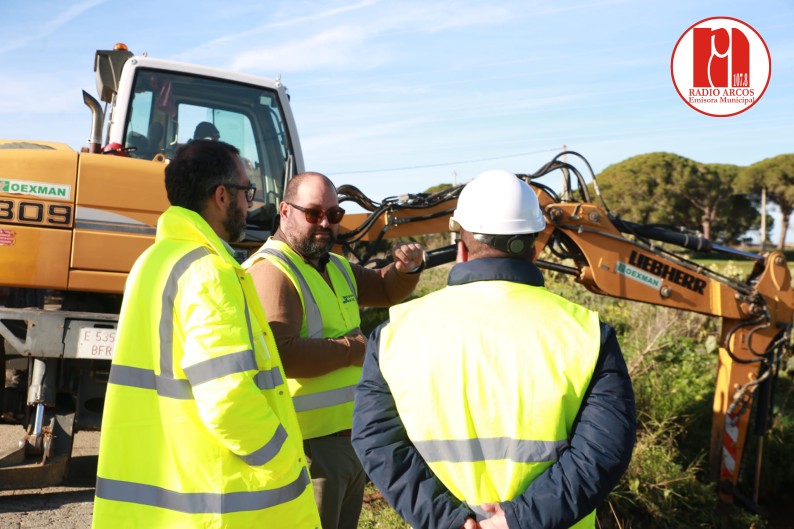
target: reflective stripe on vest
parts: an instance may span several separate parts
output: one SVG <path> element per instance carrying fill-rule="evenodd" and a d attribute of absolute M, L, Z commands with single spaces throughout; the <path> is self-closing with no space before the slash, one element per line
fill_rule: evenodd
<path fill-rule="evenodd" d="M 261 254 L 270 255 L 279 259 L 292 270 L 294 278 L 299 282 L 304 304 L 307 327 L 307 337 L 312 339 L 323 338 L 322 334 L 323 324 L 320 310 L 308 285 L 300 272 L 293 262 L 282 251 L 271 248 L 263 248 L 256 254 Z"/>
<path fill-rule="evenodd" d="M 497 279 L 450 286 L 424 297 L 391 308 L 390 321 L 381 331 L 379 364 L 409 438 L 437 478 L 458 498 L 470 505 L 512 500 L 524 491 L 535 478 L 555 463 L 569 446 L 569 437 L 597 361 L 600 345 L 600 329 L 597 314 L 565 300 L 543 289 Z M 593 527 L 592 513 L 573 527 Z"/>
<path fill-rule="evenodd" d="M 316 393 L 294 396 L 293 401 L 296 412 L 314 410 L 346 403 L 354 400 L 355 385 L 345 387 Z"/>
<path fill-rule="evenodd" d="M 152 370 L 116 364 L 112 365 L 109 378 L 110 383 L 144 389 L 153 389 L 161 396 L 177 399 L 189 400 L 193 398 L 190 380 L 170 379 L 157 374 Z M 259 371 L 253 379 L 260 390 L 272 389 L 284 383 L 279 369 L 275 367 L 266 371 Z M 233 371 L 217 371 L 207 378 L 204 382 L 238 372 L 256 369 L 256 365 L 251 351 L 246 351 L 245 354 L 250 355 L 250 359 L 253 363 L 253 367 L 246 367 Z M 231 356 L 242 354 L 237 353 Z"/>
<path fill-rule="evenodd" d="M 97 477 L 96 496 L 103 499 L 130 502 L 192 514 L 208 513 L 217 514 L 267 509 L 294 500 L 302 494 L 311 480 L 305 467 L 294 482 L 276 489 L 252 492 L 232 492 L 223 494 L 213 493 L 178 493 L 154 486 Z"/>
<path fill-rule="evenodd" d="M 568 440 L 554 441 L 532 441 L 500 437 L 502 438 L 482 438 L 458 440 L 421 440 L 413 441 L 414 445 L 427 462 L 473 462 L 489 460 L 509 460 L 520 463 L 556 462 L 559 458 L 560 453 L 569 446 Z"/>
<path fill-rule="evenodd" d="M 323 322 L 319 307 L 312 292 L 302 274 L 289 257 L 282 251 L 271 248 L 263 248 L 258 253 L 269 255 L 279 259 L 291 269 L 301 288 L 301 292 L 304 302 L 308 338 L 323 338 Z M 355 385 L 310 394 L 293 396 L 293 401 L 296 412 L 308 411 L 343 404 L 347 402 L 353 402 Z M 353 281 L 338 256 L 330 255 L 330 259 L 342 274 L 350 288 L 351 292 L 356 293 Z"/>
<path fill-rule="evenodd" d="M 320 522 L 306 465 L 299 426 L 276 344 L 251 278 L 234 259 L 224 243 L 202 217 L 194 211 L 172 206 L 159 217 L 156 240 L 136 261 L 126 282 L 114 355 L 104 405 L 93 522 L 95 529 L 113 529 L 126 526 L 165 529 L 177 527 L 293 527 L 297 529 L 318 529 Z"/>
<path fill-rule="evenodd" d="M 192 387 L 233 374 L 258 369 L 253 348 L 243 351 L 209 359 L 184 369 L 187 380 L 173 377 L 173 309 L 178 290 L 179 279 L 195 261 L 211 253 L 207 248 L 201 247 L 191 251 L 178 260 L 169 274 L 161 300 L 162 304 L 159 327 L 160 343 L 160 363 L 161 373 L 157 374 L 152 370 L 117 364 L 112 364 L 109 379 L 109 383 L 156 391 L 159 396 L 183 400 L 193 400 Z M 260 448 L 254 452 L 240 457 L 250 465 L 258 466 L 263 465 L 277 455 L 287 438 L 287 432 L 280 424 L 271 438 Z M 273 389 L 284 382 L 277 366 L 266 371 L 258 371 L 253 379 L 260 390 Z M 243 289 L 245 312 L 249 341 L 253 346 L 253 331 L 246 297 Z"/>
<path fill-rule="evenodd" d="M 316 339 L 323 338 L 323 322 L 320 310 L 312 292 L 303 276 L 299 270 L 289 257 L 282 251 L 272 248 L 263 248 L 253 255 L 262 254 L 269 255 L 277 258 L 291 269 L 294 277 L 299 283 L 305 310 L 305 316 L 307 324 L 307 338 Z M 352 279 L 349 275 L 338 256 L 330 255 L 330 259 L 346 280 L 351 292 L 355 294 L 356 290 Z"/>
<path fill-rule="evenodd" d="M 254 353 L 252 349 L 207 360 L 184 369 L 188 380 L 173 378 L 173 308 L 178 289 L 178 281 L 194 261 L 210 254 L 208 248 L 200 247 L 191 251 L 177 261 L 169 274 L 161 299 L 161 315 L 159 327 L 160 343 L 160 374 L 156 376 L 153 370 L 113 364 L 108 382 L 145 389 L 156 389 L 159 396 L 188 400 L 193 398 L 191 387 L 215 379 L 234 373 L 257 369 Z M 272 389 L 284 382 L 277 367 L 267 371 L 261 371 L 254 377 L 259 389 Z M 253 333 L 247 302 L 245 312 L 249 340 L 253 345 Z"/>
<path fill-rule="evenodd" d="M 160 373 L 164 378 L 173 379 L 173 324 L 173 311 L 174 303 L 178 290 L 178 282 L 180 278 L 188 269 L 192 263 L 205 256 L 210 255 L 210 250 L 204 247 L 199 247 L 189 252 L 178 260 L 171 271 L 165 285 L 161 299 L 161 309 L 159 329 L 160 347 Z"/>
<path fill-rule="evenodd" d="M 355 294 L 357 293 L 355 286 L 352 279 L 349 275 L 346 268 L 343 264 L 341 259 L 335 255 L 331 254 L 329 255 L 331 262 L 332 260 L 339 271 L 340 271 L 347 282 L 351 292 Z"/>
<path fill-rule="evenodd" d="M 360 324 L 355 279 L 347 261 L 335 254 L 330 254 L 327 266 L 328 280 L 284 242 L 271 239 L 244 264 L 244 268 L 253 264 L 259 259 L 269 259 L 278 270 L 289 278 L 303 303 L 304 317 L 301 323 L 300 337 L 311 339 L 337 338 L 346 334 Z M 351 428 L 355 385 L 360 378 L 361 366 L 347 366 L 317 377 L 291 378 L 287 381 L 304 438 L 309 439 Z"/>

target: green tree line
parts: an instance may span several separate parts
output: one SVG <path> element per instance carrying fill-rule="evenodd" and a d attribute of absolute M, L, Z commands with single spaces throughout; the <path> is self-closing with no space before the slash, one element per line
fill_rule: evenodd
<path fill-rule="evenodd" d="M 785 246 L 785 237 L 791 214 L 794 210 L 794 154 L 783 154 L 763 160 L 749 166 L 697 162 L 679 155 L 663 152 L 654 152 L 633 157 L 608 167 L 596 177 L 603 196 L 612 212 L 633 222 L 677 225 L 700 231 L 705 238 L 724 244 L 734 244 L 741 241 L 748 231 L 760 229 L 761 221 L 760 209 L 762 192 L 766 193 L 767 200 L 779 207 L 780 236 L 776 246 L 782 250 Z M 772 224 L 767 222 L 767 233 Z"/>

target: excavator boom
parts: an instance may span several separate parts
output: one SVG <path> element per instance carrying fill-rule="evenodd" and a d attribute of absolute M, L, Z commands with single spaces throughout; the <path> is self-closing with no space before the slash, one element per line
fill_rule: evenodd
<path fill-rule="evenodd" d="M 710 450 L 710 475 L 718 484 L 721 498 L 726 502 L 737 502 L 758 511 L 758 485 L 756 480 L 752 497 L 741 492 L 737 486 L 749 428 L 750 409 L 759 388 L 769 387 L 779 368 L 781 357 L 791 352 L 791 329 L 794 316 L 794 293 L 786 257 L 780 252 L 759 255 L 720 246 L 689 232 L 656 226 L 646 226 L 621 220 L 602 205 L 592 201 L 580 173 L 572 165 L 559 161 L 560 157 L 581 155 L 563 152 L 534 175 L 518 175 L 535 189 L 548 224 L 536 241 L 537 256 L 546 248 L 555 260 L 536 260 L 539 267 L 568 274 L 592 293 L 712 316 L 721 319 L 718 362 Z M 340 200 L 355 202 L 369 212 L 345 218 L 340 235 L 342 244 L 365 261 L 372 260 L 374 252 L 354 250 L 354 244 L 445 231 L 462 186 L 454 187 L 432 195 L 409 195 L 384 203 L 374 203 L 354 188 L 343 186 L 339 188 Z M 745 280 L 737 280 L 700 265 L 686 257 L 681 248 L 696 251 L 721 251 L 753 262 L 753 270 Z M 554 171 L 562 171 L 564 192 L 560 196 L 536 180 Z M 454 246 L 430 252 L 431 265 L 454 260 Z M 579 200 L 574 199 L 567 180 L 574 173 L 579 180 Z M 762 409 L 758 414 L 762 422 L 766 413 Z"/>

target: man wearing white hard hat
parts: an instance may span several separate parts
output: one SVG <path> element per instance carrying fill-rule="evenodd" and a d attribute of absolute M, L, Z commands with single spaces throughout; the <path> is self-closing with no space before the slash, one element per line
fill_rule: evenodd
<path fill-rule="evenodd" d="M 535 238 L 547 225 L 533 188 L 507 171 L 486 171 L 464 187 L 449 225 L 460 234 L 465 258 L 451 269 L 446 288 L 390 309 L 390 320 L 375 330 L 370 338 L 361 380 L 356 391 L 352 443 L 371 480 L 395 509 L 414 528 L 595 528 L 595 508 L 606 498 L 629 464 L 636 433 L 634 396 L 628 372 L 613 328 L 599 321 L 598 314 L 547 291 L 540 270 L 533 263 Z"/>

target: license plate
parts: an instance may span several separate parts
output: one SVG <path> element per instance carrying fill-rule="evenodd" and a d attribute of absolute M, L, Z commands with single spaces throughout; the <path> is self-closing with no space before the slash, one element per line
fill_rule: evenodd
<path fill-rule="evenodd" d="M 116 329 L 98 328 L 92 328 L 88 327 L 80 330 L 77 348 L 77 358 L 90 359 L 97 359 L 108 360 L 112 359 L 116 336 Z"/>

